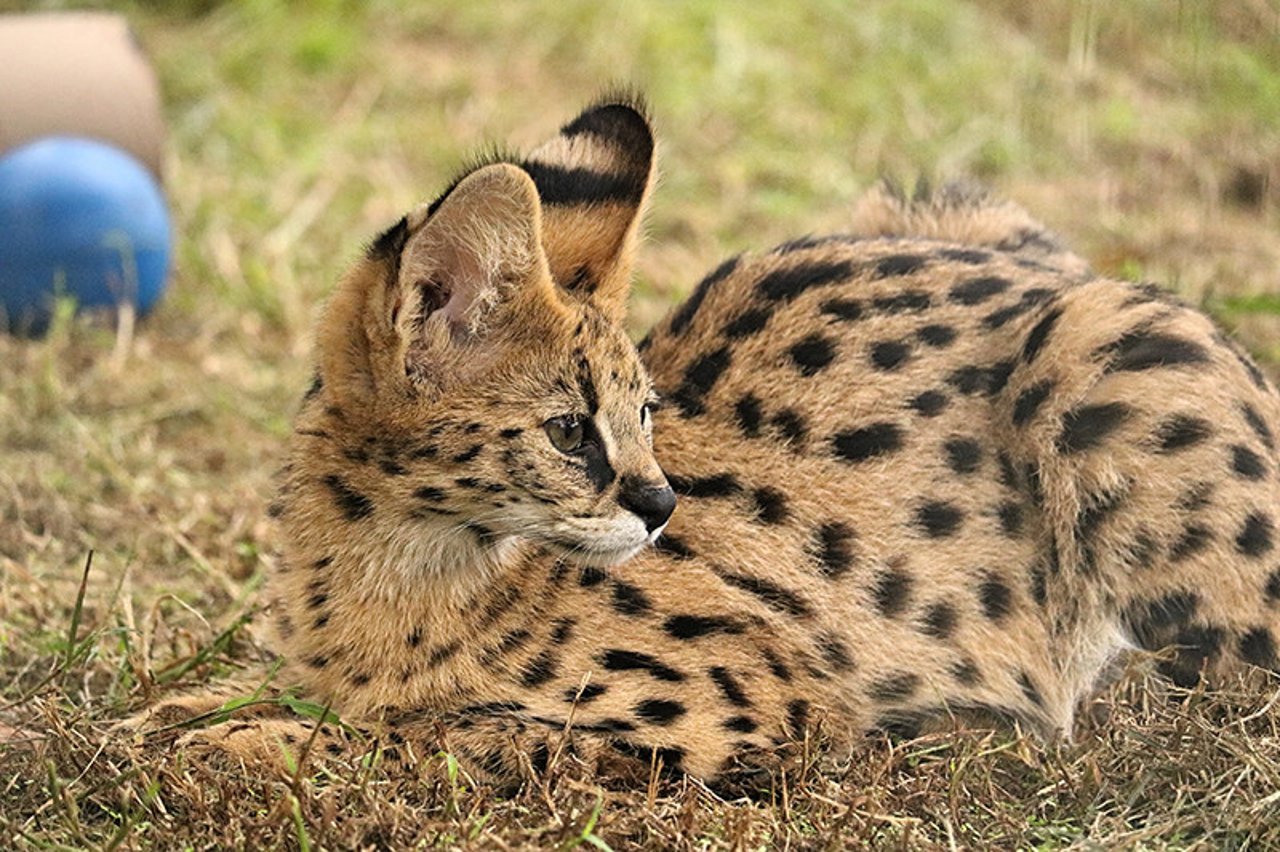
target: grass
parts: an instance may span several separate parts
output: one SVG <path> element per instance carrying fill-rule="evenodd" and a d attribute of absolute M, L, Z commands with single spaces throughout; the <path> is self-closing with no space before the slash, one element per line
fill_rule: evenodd
<path fill-rule="evenodd" d="M 727 5 L 708 1 L 480 5 L 461 0 L 283 3 L 249 0 L 124 4 L 150 51 L 162 80 L 171 135 L 166 181 L 177 234 L 177 267 L 165 304 L 129 338 L 68 318 L 44 341 L 0 340 L 0 845 L 17 848 L 276 847 L 752 848 L 1101 846 L 1263 848 L 1280 844 L 1280 734 L 1274 692 L 1237 690 L 1172 702 L 1139 676 L 1105 694 L 1091 711 L 1110 715 L 1070 745 L 1043 747 L 1017 737 L 975 732 L 891 745 L 878 741 L 782 778 L 755 799 L 725 801 L 693 782 L 611 787 L 563 766 L 506 799 L 470 783 L 444 755 L 416 776 L 399 776 L 375 759 L 271 780 L 157 754 L 123 755 L 108 723 L 153 699 L 265 661 L 251 615 L 274 548 L 265 513 L 270 474 L 308 371 L 309 331 L 317 306 L 344 265 L 371 235 L 447 183 L 454 170 L 487 141 L 532 146 L 611 80 L 645 89 L 660 127 L 663 180 L 654 204 L 630 323 L 639 334 L 726 253 L 843 226 L 856 195 L 882 174 L 975 174 L 1035 211 L 1107 274 L 1162 281 L 1215 314 L 1277 375 L 1280 352 L 1280 9 L 1273 1 L 1132 0 L 1126 3 L 918 0 Z M 41 734 L 36 751 L 4 731 Z"/>

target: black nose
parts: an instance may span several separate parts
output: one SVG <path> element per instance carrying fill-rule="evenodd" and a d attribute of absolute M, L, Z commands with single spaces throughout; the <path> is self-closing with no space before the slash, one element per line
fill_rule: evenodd
<path fill-rule="evenodd" d="M 664 524 L 670 517 L 676 505 L 676 496 L 670 486 L 664 481 L 659 484 L 642 480 L 624 477 L 620 484 L 618 502 L 625 509 L 634 513 L 644 522 L 647 531 L 651 532 Z"/>

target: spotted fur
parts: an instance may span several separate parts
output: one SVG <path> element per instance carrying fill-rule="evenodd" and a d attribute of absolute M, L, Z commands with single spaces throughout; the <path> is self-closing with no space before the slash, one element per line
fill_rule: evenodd
<path fill-rule="evenodd" d="M 623 102 L 592 107 L 525 160 L 484 164 L 381 236 L 340 285 L 320 324 L 318 377 L 302 404 L 275 508 L 287 547 L 271 584 L 272 616 L 293 684 L 356 724 L 390 732 L 397 756 L 450 748 L 477 770 L 504 777 L 543 770 L 561 742 L 584 759 L 656 761 L 707 778 L 767 759 L 822 717 L 831 731 L 912 733 L 936 719 L 1004 718 L 1047 736 L 1070 735 L 1076 710 L 1117 656 L 1131 649 L 1165 650 L 1161 669 L 1182 686 L 1246 665 L 1276 670 L 1279 618 L 1280 400 L 1265 376 L 1204 317 L 1155 289 L 1101 278 L 1021 209 L 965 187 L 910 197 L 886 187 L 864 200 L 849 235 L 804 239 L 721 263 L 635 350 L 620 328 L 638 225 L 652 180 L 652 139 L 641 110 Z M 310 734 L 279 720 L 199 731 L 191 742 L 261 759 L 267 739 Z M 555 448 L 553 430 L 578 422 L 587 439 L 570 453 Z M 648 420 L 655 389 L 668 404 Z"/>

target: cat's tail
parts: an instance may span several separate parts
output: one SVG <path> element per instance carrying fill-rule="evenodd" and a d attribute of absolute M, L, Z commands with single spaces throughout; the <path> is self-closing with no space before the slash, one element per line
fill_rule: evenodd
<path fill-rule="evenodd" d="M 1030 263 L 1053 268 L 1081 280 L 1093 277 L 1088 263 L 1063 243 L 1060 238 L 1016 204 L 996 197 L 980 184 L 960 180 L 948 182 L 935 189 L 923 179 L 909 195 L 901 185 L 885 179 L 864 196 L 855 208 L 853 230 L 856 235 L 870 237 L 896 237 L 934 239 L 1009 253 Z"/>

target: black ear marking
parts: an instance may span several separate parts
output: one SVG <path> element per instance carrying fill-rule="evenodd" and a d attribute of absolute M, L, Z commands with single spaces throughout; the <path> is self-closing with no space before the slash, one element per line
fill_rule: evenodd
<path fill-rule="evenodd" d="M 408 237 L 408 216 L 404 216 L 391 227 L 382 232 L 372 243 L 367 250 L 367 254 L 371 259 L 382 260 L 398 259 L 404 247 Z"/>
<path fill-rule="evenodd" d="M 646 106 L 640 96 L 628 94 L 607 96 L 561 128 L 561 135 L 571 137 L 588 134 L 612 146 L 624 157 L 627 166 L 636 171 L 647 173 L 652 158 L 654 143 Z"/>
<path fill-rule="evenodd" d="M 643 199 L 647 172 L 639 174 L 630 171 L 620 174 L 609 174 L 582 167 L 568 168 L 532 160 L 525 160 L 518 164 L 533 178 L 543 204 L 549 206 L 565 206 L 617 203 L 636 205 Z"/>
<path fill-rule="evenodd" d="M 386 263 L 390 265 L 388 280 L 394 281 L 399 276 L 400 259 L 409 236 L 408 217 L 404 215 L 396 224 L 381 233 L 369 246 L 366 251 L 366 256 L 372 261 Z"/>

